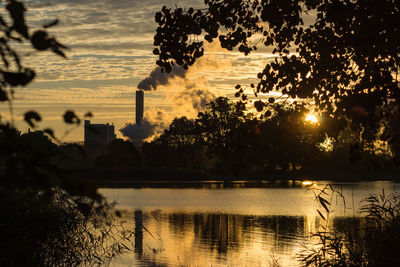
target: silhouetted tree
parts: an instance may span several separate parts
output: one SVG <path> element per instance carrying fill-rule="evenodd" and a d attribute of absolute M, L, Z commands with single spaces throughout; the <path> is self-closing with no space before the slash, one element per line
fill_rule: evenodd
<path fill-rule="evenodd" d="M 276 59 L 267 62 L 265 68 L 257 74 L 259 81 L 257 85 L 250 84 L 255 94 L 276 91 L 282 93 L 284 97 L 305 101 L 314 105 L 316 112 L 332 121 L 337 126 L 326 129 L 335 131 L 327 133 L 335 137 L 347 124 L 351 124 L 353 130 L 362 133 L 364 142 L 375 140 L 382 126 L 382 120 L 391 121 L 390 115 L 400 104 L 398 75 L 400 59 L 400 3 L 396 1 L 334 0 L 285 0 L 281 1 L 269 0 L 249 1 L 205 0 L 206 8 L 199 9 L 175 7 L 171 9 L 164 6 L 161 11 L 156 13 L 155 19 L 159 26 L 154 37 L 154 54 L 159 55 L 157 64 L 169 72 L 173 63 L 187 68 L 204 54 L 204 43 L 198 38 L 190 38 L 194 36 L 202 36 L 209 42 L 218 39 L 222 48 L 229 50 L 236 48 L 246 55 L 262 46 L 270 48 Z M 258 110 L 269 109 L 278 104 L 272 96 L 268 102 L 260 101 L 254 102 Z M 398 155 L 398 131 L 389 133 L 385 138 L 391 142 L 394 152 Z M 236 95 L 243 97 L 244 89 L 238 84 Z"/>
<path fill-rule="evenodd" d="M 140 165 L 142 160 L 141 156 L 136 148 L 132 142 L 120 139 L 116 139 L 107 145 L 106 151 L 97 156 L 96 160 L 96 167 L 101 168 L 114 168 L 112 169 L 130 168 Z"/>
<path fill-rule="evenodd" d="M 208 104 L 205 111 L 198 113 L 197 119 L 189 120 L 185 117 L 175 119 L 168 128 L 157 138 L 152 142 L 143 144 L 143 154 L 150 164 L 186 167 L 194 167 L 201 168 L 224 174 L 233 174 L 237 176 L 248 173 L 252 169 L 256 169 L 263 174 L 286 173 L 301 168 L 312 163 L 322 152 L 317 146 L 326 139 L 324 128 L 317 125 L 309 125 L 304 120 L 305 109 L 301 106 L 294 108 L 290 106 L 281 107 L 267 118 L 258 119 L 251 114 L 246 114 L 244 104 L 240 102 L 235 102 L 223 97 L 219 97 Z"/>
<path fill-rule="evenodd" d="M 244 114 L 245 108 L 244 104 L 239 102 L 235 103 L 224 97 L 219 97 L 210 102 L 204 112 L 199 112 L 195 121 L 196 130 L 194 131 L 197 135 L 198 141 L 199 144 L 204 145 L 214 150 L 215 154 L 225 155 L 230 153 L 231 149 L 231 143 L 235 130 L 244 120 L 245 116 Z"/>
<path fill-rule="evenodd" d="M 180 146 L 190 146 L 198 143 L 199 141 L 198 139 L 200 134 L 199 130 L 194 120 L 190 120 L 185 117 L 175 118 L 161 136 L 157 137 L 157 143 L 175 147 Z"/>
<path fill-rule="evenodd" d="M 205 166 L 204 162 L 205 160 L 203 151 L 202 134 L 195 120 L 190 120 L 185 117 L 175 118 L 164 132 L 152 142 L 143 144 L 142 149 L 145 158 L 148 165 L 159 166 L 179 167 L 184 168 L 200 168 Z"/>

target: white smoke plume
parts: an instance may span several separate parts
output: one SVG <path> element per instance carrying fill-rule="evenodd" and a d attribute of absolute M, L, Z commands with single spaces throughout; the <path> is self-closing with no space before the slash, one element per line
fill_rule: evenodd
<path fill-rule="evenodd" d="M 185 85 L 186 89 L 177 92 L 171 96 L 172 100 L 174 104 L 174 109 L 176 114 L 181 116 L 185 115 L 187 117 L 196 117 L 197 113 L 205 110 L 207 104 L 216 98 L 215 94 L 214 94 L 208 90 L 198 86 L 194 84 L 186 83 Z"/>
<path fill-rule="evenodd" d="M 144 118 L 141 123 L 140 125 L 136 124 L 129 123 L 124 126 L 124 127 L 120 129 L 120 132 L 126 137 L 133 141 L 140 140 L 145 140 L 155 134 L 155 129 L 157 126 L 149 121 L 145 118 Z"/>
<path fill-rule="evenodd" d="M 159 135 L 169 124 L 172 119 L 168 115 L 168 114 L 161 110 L 152 109 L 146 113 L 140 125 L 135 124 L 131 123 L 126 123 L 124 127 L 119 130 L 124 135 L 122 136 L 128 137 L 132 141 L 136 142 L 145 141 L 149 141 L 155 136 Z"/>
<path fill-rule="evenodd" d="M 215 59 L 212 55 L 208 55 L 202 57 L 186 71 L 181 67 L 173 66 L 171 73 L 162 72 L 159 67 L 153 69 L 149 76 L 144 79 L 138 84 L 137 88 L 147 91 L 158 91 L 166 94 L 165 101 L 172 105 L 172 111 L 167 113 L 157 109 L 151 108 L 146 111 L 141 125 L 127 123 L 120 131 L 123 135 L 133 141 L 149 141 L 163 132 L 175 117 L 185 116 L 188 118 L 195 118 L 197 114 L 205 109 L 207 104 L 216 98 L 215 94 L 206 88 L 211 88 L 206 77 L 202 72 L 211 70 L 216 71 L 225 69 L 231 66 L 229 61 L 223 61 Z M 212 51 L 216 49 L 213 47 L 208 47 Z"/>

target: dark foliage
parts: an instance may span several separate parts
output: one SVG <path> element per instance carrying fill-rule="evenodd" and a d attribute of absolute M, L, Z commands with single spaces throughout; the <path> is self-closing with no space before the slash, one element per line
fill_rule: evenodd
<path fill-rule="evenodd" d="M 5 266 L 70 266 L 102 264 L 107 263 L 122 251 L 127 249 L 125 243 L 132 232 L 122 232 L 120 228 L 116 226 L 111 206 L 103 202 L 96 202 L 88 197 L 72 196 L 66 192 L 55 189 L 47 190 L 40 193 L 33 190 L 11 190 L 0 187 L 0 210 L 2 214 L 0 233 L 2 237 L 0 243 L 0 265 Z"/>
<path fill-rule="evenodd" d="M 77 175 L 82 169 L 81 163 L 85 158 L 84 151 L 72 144 L 59 146 L 53 143 L 43 131 L 36 131 L 22 134 L 7 125 L 2 125 L 0 131 L 0 211 L 2 215 L 0 221 L 0 234 L 2 238 L 0 244 L 0 264 L 4 266 L 67 266 L 83 264 L 107 263 L 128 248 L 126 243 L 131 232 L 123 230 L 116 222 L 113 215 L 113 206 L 107 203 L 97 192 L 95 186 L 78 179 Z"/>
<path fill-rule="evenodd" d="M 57 20 L 45 25 L 40 29 L 32 31 L 25 22 L 26 9 L 22 2 L 14 0 L 1 1 L 5 10 L 0 16 L 0 102 L 8 102 L 10 108 L 11 122 L 0 121 L 0 266 L 75 266 L 83 264 L 93 265 L 107 263 L 124 250 L 128 249 L 123 242 L 128 240 L 130 232 L 122 231 L 116 226 L 111 206 L 96 192 L 96 188 L 77 180 L 74 176 L 78 160 L 84 157 L 84 153 L 75 147 L 59 146 L 52 142 L 49 137 L 58 142 L 52 130 L 32 131 L 22 135 L 13 125 L 12 106 L 16 87 L 26 85 L 33 81 L 35 74 L 34 70 L 23 67 L 17 51 L 13 48 L 16 43 L 30 43 L 34 50 L 48 50 L 65 58 L 64 50 L 68 48 L 59 42 L 45 30 L 57 24 Z M 30 110 L 24 114 L 24 120 L 33 128 L 37 128 L 37 123 L 41 121 L 41 117 L 36 111 Z M 81 119 L 72 111 L 67 111 L 64 116 L 65 123 L 79 125 Z M 6 14 L 11 19 L 3 18 Z"/>
<path fill-rule="evenodd" d="M 197 9 L 176 7 L 172 9 L 165 7 L 154 16 L 159 26 L 154 37 L 155 54 L 159 56 L 157 63 L 168 72 L 173 64 L 189 66 L 204 54 L 204 43 L 196 36 L 203 36 L 208 43 L 218 39 L 222 48 L 229 50 L 237 49 L 246 55 L 262 46 L 270 48 L 275 55 L 275 59 L 266 63 L 265 67 L 257 76 L 259 80 L 257 85 L 250 85 L 256 96 L 260 93 L 279 92 L 286 98 L 292 98 L 312 103 L 317 112 L 331 120 L 335 127 L 327 129 L 329 135 L 334 137 L 349 124 L 355 132 L 361 132 L 363 136 L 362 141 L 366 143 L 381 137 L 378 132 L 395 118 L 390 115 L 398 108 L 400 101 L 398 75 L 400 59 L 400 5 L 399 1 L 329 0 L 285 0 L 281 1 L 269 0 L 250 1 L 206 0 L 204 9 Z M 387 129 L 385 137 L 392 145 L 395 162 L 399 162 L 398 131 L 391 132 Z M 255 106 L 259 112 L 277 104 L 272 97 L 268 102 L 255 101 Z M 244 92 L 243 88 L 238 84 L 236 96 L 241 97 Z M 304 22 L 306 15 L 310 21 Z"/>
<path fill-rule="evenodd" d="M 363 201 L 360 213 L 366 218 L 361 220 L 359 224 L 355 224 L 355 220 L 350 221 L 341 232 L 332 231 L 335 226 L 332 217 L 338 198 L 342 199 L 345 207 L 345 198 L 333 186 L 329 185 L 315 193 L 316 199 L 321 207 L 317 210 L 321 221 L 322 219 L 321 229 L 313 235 L 318 238 L 319 242 L 304 252 L 301 256 L 301 260 L 305 266 L 398 266 L 400 263 L 399 251 L 400 247 L 399 243 L 400 239 L 400 195 L 396 192 L 386 195 L 384 191 L 380 194 L 371 195 Z"/>
<path fill-rule="evenodd" d="M 128 169 L 141 164 L 142 159 L 140 154 L 132 142 L 120 139 L 116 139 L 110 143 L 105 147 L 104 151 L 97 152 L 97 155 L 95 159 L 95 164 L 96 168 L 108 168 L 120 170 L 123 169 Z"/>
<path fill-rule="evenodd" d="M 163 133 L 152 142 L 143 144 L 142 150 L 145 163 L 149 166 L 166 166 L 178 168 L 189 168 L 202 170 L 217 174 L 226 175 L 275 178 L 282 177 L 311 177 L 337 179 L 350 178 L 357 179 L 383 169 L 387 171 L 393 171 L 393 166 L 388 153 L 379 154 L 373 149 L 368 150 L 364 147 L 354 147 L 360 138 L 350 130 L 343 131 L 334 139 L 327 137 L 326 132 L 337 126 L 330 117 L 319 116 L 321 123 L 309 123 L 304 120 L 305 114 L 309 112 L 304 105 L 280 105 L 270 112 L 269 116 L 258 118 L 247 112 L 243 103 L 231 101 L 226 98 L 220 97 L 209 103 L 205 111 L 199 113 L 196 119 L 190 120 L 185 117 L 176 118 Z M 331 142 L 326 146 L 326 142 Z"/>

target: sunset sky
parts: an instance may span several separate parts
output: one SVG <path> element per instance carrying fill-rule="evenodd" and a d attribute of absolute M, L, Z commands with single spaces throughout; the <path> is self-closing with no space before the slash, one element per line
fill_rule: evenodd
<path fill-rule="evenodd" d="M 55 35 L 58 41 L 71 47 L 67 52 L 68 60 L 48 52 L 35 52 L 29 47 L 23 46 L 19 48 L 25 65 L 36 70 L 38 76 L 27 88 L 17 88 L 14 108 L 17 127 L 23 131 L 29 126 L 21 120 L 23 113 L 31 109 L 39 111 L 43 118 L 40 128 L 53 127 L 60 138 L 68 128 L 60 119 L 65 109 L 71 109 L 81 116 L 89 110 L 94 114 L 93 123 L 114 123 L 118 137 L 122 137 L 118 130 L 126 123 L 134 121 L 134 113 L 135 93 L 138 83 L 148 76 L 156 66 L 156 57 L 152 54 L 154 33 L 157 25 L 154 21 L 154 15 L 164 4 L 171 8 L 176 4 L 183 7 L 199 7 L 204 1 L 184 0 L 167 1 L 109 0 L 32 0 L 25 2 L 28 8 L 27 19 L 31 33 L 45 23 L 57 18 L 61 22 L 56 26 L 48 30 Z M 228 52 L 219 48 L 217 43 L 207 45 L 206 55 L 187 72 L 184 78 L 180 77 L 170 79 L 167 85 L 158 87 L 155 91 L 145 92 L 145 112 L 150 119 L 158 114 L 160 120 L 167 122 L 173 117 L 185 115 L 193 118 L 205 102 L 216 96 L 225 96 L 233 98 L 234 86 L 238 83 L 246 85 L 257 81 L 256 74 L 263 69 L 267 60 L 271 58 L 271 54 L 265 49 L 246 57 L 236 52 Z M 81 141 L 84 137 L 82 127 L 65 136 L 64 141 Z M 3 103 L 0 110 L 4 117 L 8 116 L 8 106 Z"/>

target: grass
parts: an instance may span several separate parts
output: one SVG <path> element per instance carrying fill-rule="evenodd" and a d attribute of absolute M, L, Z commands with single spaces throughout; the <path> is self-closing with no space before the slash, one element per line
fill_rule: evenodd
<path fill-rule="evenodd" d="M 319 206 L 318 213 L 320 218 L 323 222 L 320 226 L 319 231 L 313 235 L 318 241 L 311 247 L 306 248 L 300 255 L 301 262 L 306 266 L 400 266 L 400 193 L 394 192 L 387 194 L 383 191 L 379 194 L 372 194 L 362 202 L 360 213 L 364 218 L 359 225 L 353 224 L 346 225 L 346 230 L 339 232 L 335 232 L 332 227 L 332 223 L 333 201 L 334 197 L 340 197 L 345 202 L 344 197 L 331 184 L 318 191 L 314 191 L 315 196 Z"/>

